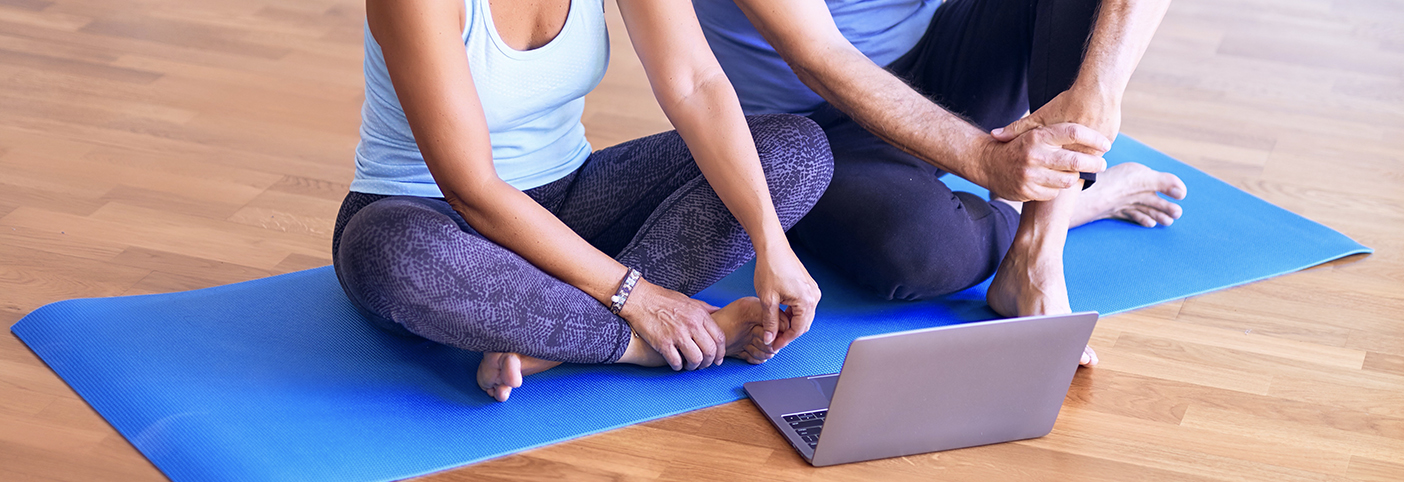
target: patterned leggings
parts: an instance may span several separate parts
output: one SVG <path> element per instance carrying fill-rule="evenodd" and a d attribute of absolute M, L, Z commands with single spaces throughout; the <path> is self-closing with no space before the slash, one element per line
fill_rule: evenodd
<path fill-rule="evenodd" d="M 388 196 L 351 192 L 342 203 L 332 240 L 335 271 L 349 299 L 375 324 L 467 350 L 518 353 L 549 360 L 580 363 L 611 363 L 622 357 L 632 332 L 626 322 L 586 293 L 544 272 L 516 254 L 480 235 L 442 199 Z M 755 256 L 748 236 L 705 180 L 679 134 L 669 131 L 596 151 L 574 174 L 525 192 L 591 244 L 626 265 L 640 270 L 648 281 L 690 296 L 713 284 Z M 780 222 L 788 230 L 812 207 L 827 186 L 832 173 L 832 157 L 824 132 L 808 119 L 790 115 L 762 115 L 747 118 Z"/>

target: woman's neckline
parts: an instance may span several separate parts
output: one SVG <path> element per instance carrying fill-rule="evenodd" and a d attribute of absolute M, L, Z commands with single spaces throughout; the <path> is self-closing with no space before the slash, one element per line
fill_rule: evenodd
<path fill-rule="evenodd" d="M 484 25 L 488 31 L 488 35 L 499 50 L 509 57 L 520 58 L 532 57 L 543 54 L 553 49 L 558 45 L 563 43 L 563 39 L 570 30 L 577 5 L 580 0 L 570 0 L 565 21 L 554 37 L 541 46 L 527 50 L 519 50 L 513 47 L 503 40 L 498 31 L 495 20 L 492 15 L 490 0 L 477 0 L 480 5 L 479 14 L 483 17 Z"/>

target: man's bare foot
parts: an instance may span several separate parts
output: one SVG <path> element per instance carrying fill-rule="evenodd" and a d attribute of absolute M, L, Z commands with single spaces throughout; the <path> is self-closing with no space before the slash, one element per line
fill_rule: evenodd
<path fill-rule="evenodd" d="M 987 294 L 987 301 L 993 310 L 1005 317 L 1047 315 L 1071 313 L 1063 267 L 1063 250 L 1065 245 L 1070 211 L 1077 203 L 1082 192 L 1075 187 L 1062 192 L 1054 201 L 1026 203 L 1021 214 L 1020 225 L 1012 244 L 997 270 Z M 1081 365 L 1095 365 L 1098 360 L 1090 346 L 1085 348 Z"/>
<path fill-rule="evenodd" d="M 1061 244 L 1057 248 L 1058 252 L 1048 256 L 1038 252 L 1040 246 L 1036 243 L 1023 243 L 1021 239 L 1016 239 L 999 266 L 987 294 L 987 301 L 995 312 L 1006 317 L 1067 313 L 1071 313 L 1063 271 Z"/>
<path fill-rule="evenodd" d="M 513 388 L 518 388 L 522 385 L 524 376 L 541 372 L 561 364 L 561 362 L 550 361 L 514 353 L 506 353 L 490 352 L 484 354 L 477 372 L 477 381 L 480 387 L 491 396 L 500 402 L 504 402 L 508 399 Z"/>
<path fill-rule="evenodd" d="M 987 293 L 987 300 L 993 310 L 1004 316 L 1029 316 L 1049 314 L 1071 313 L 1060 255 L 1057 259 L 1031 263 L 1025 256 L 1017 256 L 1012 246 L 1010 251 L 1001 264 Z M 1087 345 L 1079 363 L 1085 366 L 1096 366 L 1099 360 L 1094 350 Z"/>
<path fill-rule="evenodd" d="M 1180 206 L 1157 195 L 1157 191 L 1177 200 L 1185 198 L 1188 188 L 1176 175 L 1155 171 L 1139 163 L 1128 162 L 1112 166 L 1098 175 L 1097 182 L 1082 192 L 1070 221 L 1070 226 L 1075 227 L 1102 219 L 1121 219 L 1149 227 L 1154 227 L 1159 224 L 1168 226 L 1181 216 L 1183 210 Z"/>

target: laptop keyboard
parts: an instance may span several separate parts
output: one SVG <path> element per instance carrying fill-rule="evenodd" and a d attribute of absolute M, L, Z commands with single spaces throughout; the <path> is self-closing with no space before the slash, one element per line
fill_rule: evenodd
<path fill-rule="evenodd" d="M 804 412 L 786 415 L 783 418 L 801 437 L 812 449 L 816 447 L 820 436 L 821 430 L 827 414 L 828 409 L 822 409 L 808 412 Z"/>

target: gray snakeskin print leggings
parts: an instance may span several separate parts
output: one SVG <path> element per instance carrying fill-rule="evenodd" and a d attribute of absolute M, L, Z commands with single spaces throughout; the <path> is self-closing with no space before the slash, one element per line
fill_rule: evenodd
<path fill-rule="evenodd" d="M 586 293 L 545 273 L 516 254 L 480 235 L 442 199 L 388 196 L 351 192 L 343 201 L 333 236 L 334 269 L 349 299 L 374 324 L 466 350 L 519 353 L 548 360 L 581 363 L 611 363 L 622 357 L 632 332 L 626 322 Z M 713 284 L 755 256 L 749 238 L 706 181 L 677 132 L 665 132 L 596 151 L 574 174 L 525 192 L 591 244 L 626 265 L 640 270 L 650 282 L 691 296 Z M 808 212 L 826 188 L 832 174 L 832 156 L 824 132 L 807 118 L 790 115 L 761 115 L 747 118 L 780 222 L 787 230 Z"/>

